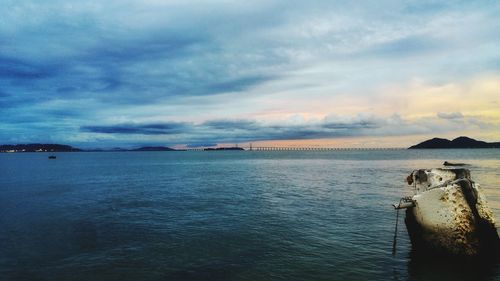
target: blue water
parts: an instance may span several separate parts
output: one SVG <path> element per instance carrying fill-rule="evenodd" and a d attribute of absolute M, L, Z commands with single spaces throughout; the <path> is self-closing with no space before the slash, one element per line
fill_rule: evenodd
<path fill-rule="evenodd" d="M 45 153 L 0 154 L 0 280 L 306 280 L 500 280 L 500 267 L 498 263 L 461 266 L 442 259 L 423 259 L 412 254 L 402 215 L 400 219 L 396 256 L 391 254 L 395 217 L 391 204 L 412 193 L 403 180 L 414 169 L 440 166 L 444 160 L 468 162 L 474 179 L 484 188 L 496 217 L 500 219 L 500 149 L 484 150 L 358 151 L 330 151 L 258 152 L 242 151 L 184 152 L 57 153 L 57 160 L 48 160 Z"/>

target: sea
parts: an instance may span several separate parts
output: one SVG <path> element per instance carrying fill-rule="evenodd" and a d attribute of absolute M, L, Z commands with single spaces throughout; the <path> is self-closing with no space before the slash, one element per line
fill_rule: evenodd
<path fill-rule="evenodd" d="M 392 253 L 396 222 L 396 212 L 391 205 L 413 192 L 404 180 L 414 169 L 440 167 L 444 161 L 468 163 L 473 178 L 484 190 L 499 225 L 500 213 L 500 149 L 450 149 L 444 150 L 263 151 L 98 152 L 55 153 L 58 159 L 50 160 L 47 153 L 0 153 L 0 280 L 101 280 L 105 281 L 178 280 L 250 280 L 255 281 L 278 280 L 500 280 L 500 264 L 494 261 L 462 262 L 442 257 L 416 255 L 412 249 L 404 223 L 404 211 L 398 218 L 396 253 Z"/>

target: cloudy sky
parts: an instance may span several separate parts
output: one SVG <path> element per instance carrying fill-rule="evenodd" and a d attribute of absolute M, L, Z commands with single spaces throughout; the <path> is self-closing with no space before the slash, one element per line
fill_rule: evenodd
<path fill-rule="evenodd" d="M 496 1 L 211 1 L 113 1 L 74 1 L 60 0 L 34 1 L 4 0 L 1 5 L 0 30 L 0 143 L 20 143 L 39 142 L 71 144 L 80 147 L 104 147 L 148 145 L 193 146 L 237 143 L 242 144 L 337 146 L 406 146 L 435 136 L 451 138 L 465 135 L 489 141 L 500 141 L 500 2 Z"/>

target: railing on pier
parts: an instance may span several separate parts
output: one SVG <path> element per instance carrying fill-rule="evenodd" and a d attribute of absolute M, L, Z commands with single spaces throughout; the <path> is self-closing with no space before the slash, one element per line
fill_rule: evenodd
<path fill-rule="evenodd" d="M 266 146 L 258 147 L 254 146 L 252 147 L 241 147 L 248 151 L 358 151 L 381 150 L 402 150 L 406 148 L 350 148 L 328 147 L 290 147 Z M 185 150 L 192 151 L 205 151 L 205 148 L 189 148 Z"/>
<path fill-rule="evenodd" d="M 357 150 L 361 151 L 372 150 L 399 150 L 404 148 L 350 148 L 328 147 L 252 147 L 251 151 L 357 151 Z"/>

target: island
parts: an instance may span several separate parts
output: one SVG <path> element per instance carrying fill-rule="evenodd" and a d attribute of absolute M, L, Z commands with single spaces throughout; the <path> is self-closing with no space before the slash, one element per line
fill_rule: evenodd
<path fill-rule="evenodd" d="M 451 140 L 440 138 L 434 138 L 409 147 L 408 149 L 467 149 L 488 148 L 500 148 L 500 142 L 491 142 L 491 143 L 483 141 L 476 140 L 465 136 L 461 136 L 450 141 Z"/>
<path fill-rule="evenodd" d="M 55 144 L 44 144 L 37 143 L 33 144 L 27 144 L 5 145 L 0 145 L 0 152 L 78 152 L 83 150 L 67 145 Z"/>
<path fill-rule="evenodd" d="M 40 144 L 37 143 L 33 144 L 10 144 L 0 145 L 0 153 L 34 152 L 132 152 L 155 151 L 185 151 L 189 149 L 176 149 L 164 146 L 146 146 L 137 148 L 133 148 L 129 149 L 117 147 L 109 149 L 81 149 L 73 147 L 68 145 L 54 144 Z M 199 150 L 210 151 L 233 150 L 240 151 L 246 149 L 239 147 L 220 147 L 216 148 L 205 148 Z"/>
<path fill-rule="evenodd" d="M 57 144 L 42 144 L 36 143 L 34 144 L 17 144 L 13 145 L 9 144 L 4 145 L 0 145 L 0 152 L 8 153 L 23 152 L 115 152 L 138 151 L 181 151 L 183 150 L 174 149 L 169 147 L 159 146 L 149 146 L 141 147 L 133 149 L 126 149 L 117 147 L 110 149 L 88 149 L 84 150 L 67 145 Z"/>

